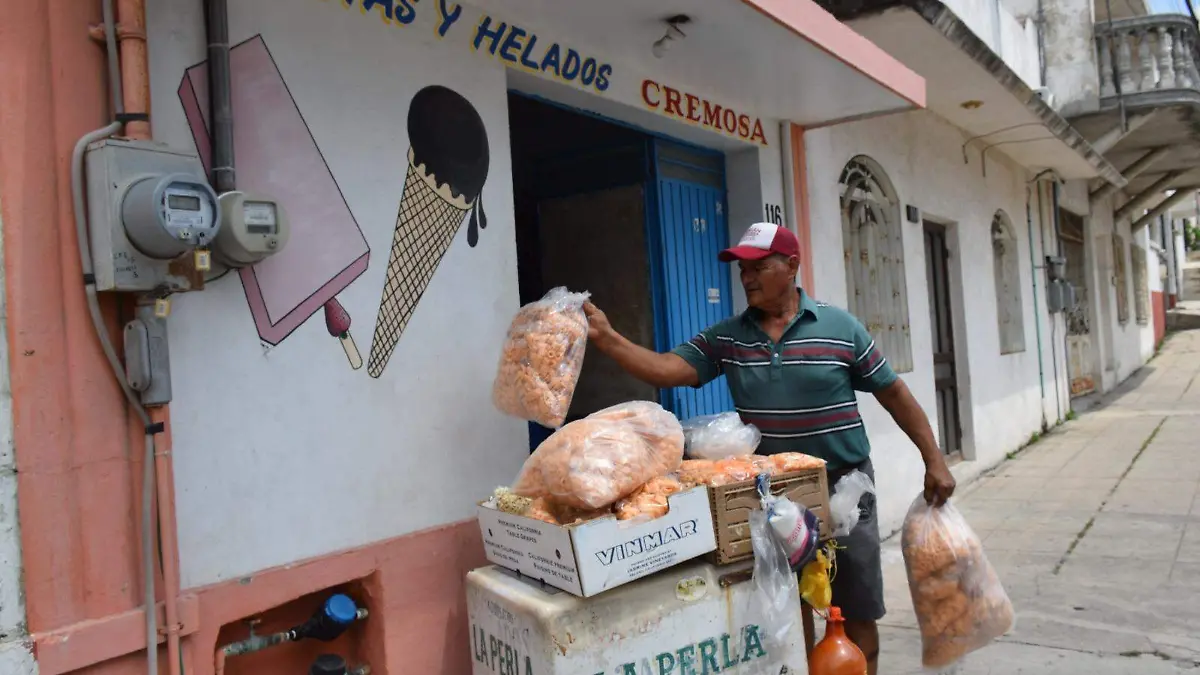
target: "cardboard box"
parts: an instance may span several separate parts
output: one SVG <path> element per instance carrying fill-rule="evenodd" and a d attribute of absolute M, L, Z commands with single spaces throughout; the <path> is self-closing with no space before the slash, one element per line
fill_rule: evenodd
<path fill-rule="evenodd" d="M 478 517 L 487 557 L 490 562 L 582 597 L 589 597 L 710 552 L 717 548 L 707 488 L 697 487 L 668 497 L 668 514 L 650 521 L 620 521 L 611 516 L 571 526 L 559 526 L 479 505 Z"/>

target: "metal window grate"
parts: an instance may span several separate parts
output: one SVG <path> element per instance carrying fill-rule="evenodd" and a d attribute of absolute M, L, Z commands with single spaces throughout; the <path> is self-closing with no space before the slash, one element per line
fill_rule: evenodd
<path fill-rule="evenodd" d="M 847 288 L 847 309 L 862 321 L 896 372 L 910 372 L 913 365 L 899 202 L 887 176 L 875 161 L 865 156 L 859 156 L 852 159 L 843 170 L 839 182 Z"/>

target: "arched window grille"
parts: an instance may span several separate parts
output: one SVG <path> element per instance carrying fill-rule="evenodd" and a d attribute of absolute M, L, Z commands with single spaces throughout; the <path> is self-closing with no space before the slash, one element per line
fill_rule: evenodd
<path fill-rule="evenodd" d="M 841 213 L 848 298 L 847 309 L 862 321 L 896 372 L 909 372 L 913 366 L 899 201 L 888 177 L 875 160 L 859 155 L 848 162 L 839 179 Z"/>

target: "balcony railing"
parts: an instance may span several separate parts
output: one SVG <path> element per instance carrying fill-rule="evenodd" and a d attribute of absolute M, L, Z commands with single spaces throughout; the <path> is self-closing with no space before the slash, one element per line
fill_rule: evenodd
<path fill-rule="evenodd" d="M 1200 90 L 1200 74 L 1197 70 L 1200 55 L 1196 24 L 1188 15 L 1159 14 L 1097 23 L 1095 27 L 1100 75 L 1101 99 L 1106 98 L 1181 89 Z"/>

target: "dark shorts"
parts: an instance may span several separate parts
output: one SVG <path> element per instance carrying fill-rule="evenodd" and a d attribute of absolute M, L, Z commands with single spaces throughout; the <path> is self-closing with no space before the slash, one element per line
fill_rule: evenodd
<path fill-rule="evenodd" d="M 832 583 L 832 604 L 839 607 L 845 619 L 856 621 L 876 621 L 882 619 L 886 612 L 884 600 L 883 578 L 881 564 L 881 544 L 875 495 L 866 492 L 859 504 L 861 516 L 857 525 L 848 536 L 837 539 L 838 549 L 836 553 L 836 575 Z M 863 471 L 874 483 L 875 477 L 872 464 L 869 459 L 859 465 L 830 472 L 828 477 L 829 489 L 833 491 L 838 479 L 856 469 Z"/>

